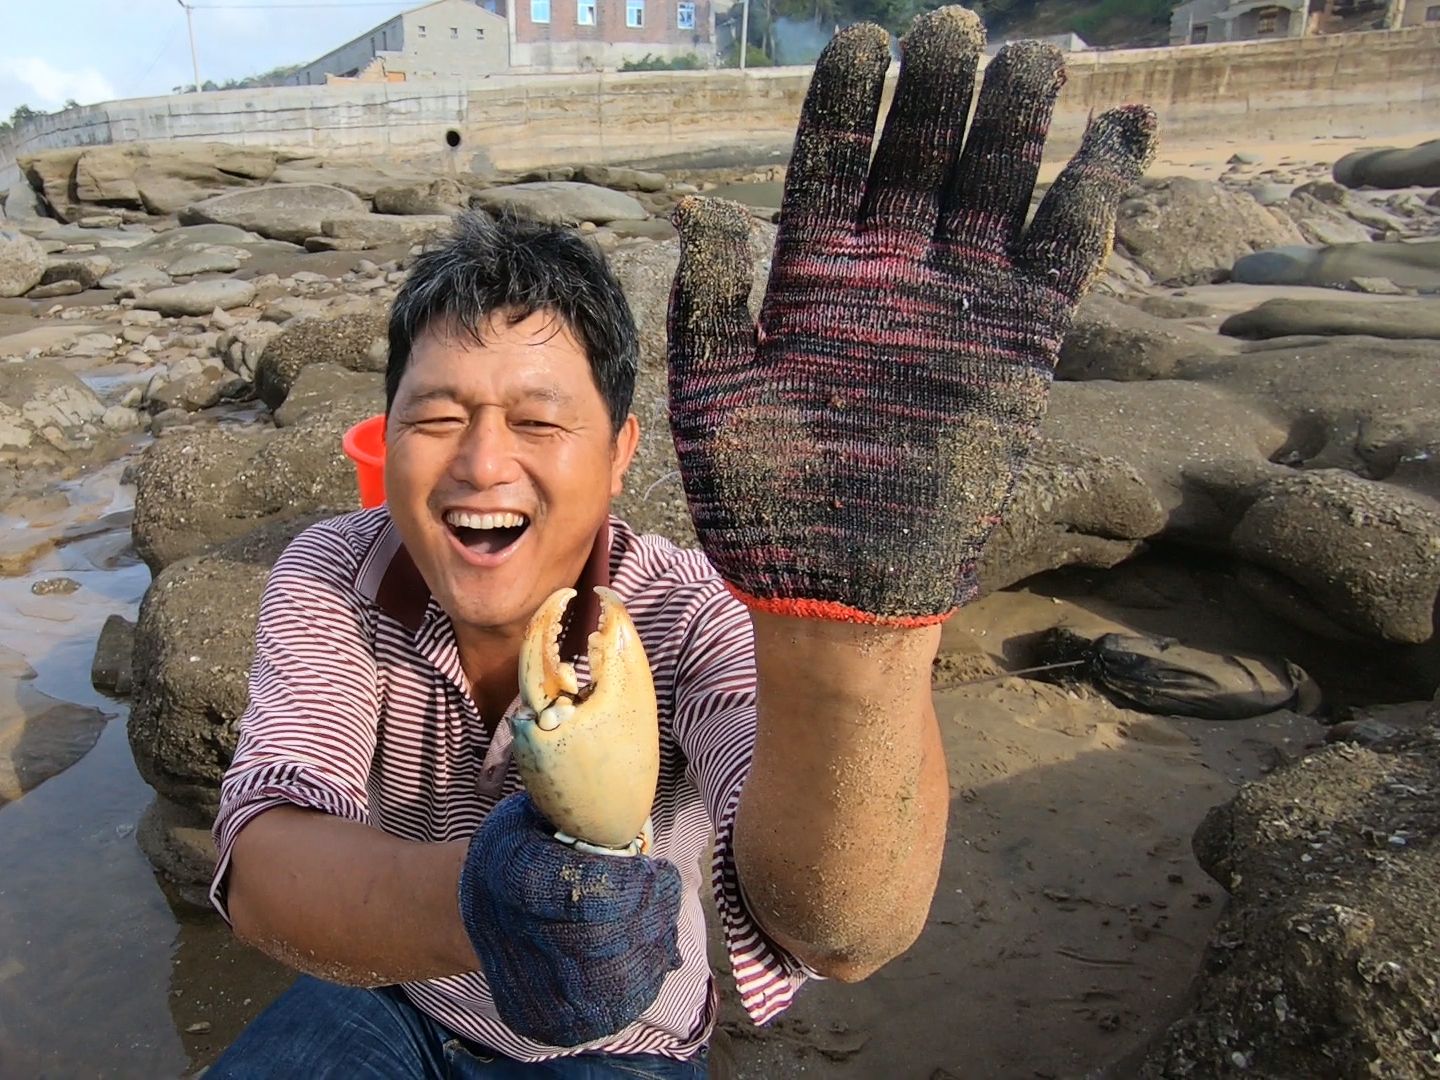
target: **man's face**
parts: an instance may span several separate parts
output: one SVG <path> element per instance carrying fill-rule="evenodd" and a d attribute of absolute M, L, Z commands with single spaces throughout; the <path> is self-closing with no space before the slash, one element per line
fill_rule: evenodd
<path fill-rule="evenodd" d="M 517 634 L 537 607 L 553 590 L 575 584 L 635 449 L 639 426 L 631 415 L 617 437 L 582 346 L 560 319 L 538 312 L 513 326 L 497 316 L 483 330 L 484 345 L 448 325 L 430 326 L 418 336 L 387 418 L 385 479 L 388 507 L 408 550 L 432 592 L 460 630 Z"/>

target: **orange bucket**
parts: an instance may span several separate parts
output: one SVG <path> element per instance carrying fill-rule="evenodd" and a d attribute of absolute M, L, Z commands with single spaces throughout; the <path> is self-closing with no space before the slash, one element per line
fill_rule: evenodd
<path fill-rule="evenodd" d="M 361 507 L 370 508 L 385 504 L 384 472 L 385 444 L 384 440 L 386 415 L 380 414 L 362 421 L 345 432 L 342 441 L 342 447 L 345 454 L 355 465 Z"/>

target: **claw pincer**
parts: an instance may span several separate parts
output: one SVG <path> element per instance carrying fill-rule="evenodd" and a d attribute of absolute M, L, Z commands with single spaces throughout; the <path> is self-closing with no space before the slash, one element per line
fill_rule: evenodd
<path fill-rule="evenodd" d="M 552 594 L 535 613 L 528 625 L 519 660 L 520 707 L 513 719 L 515 761 L 532 801 L 563 838 L 589 850 L 615 854 L 635 854 L 649 847 L 649 816 L 658 780 L 659 736 L 656 696 L 648 661 L 638 634 L 618 595 L 608 588 L 595 587 L 600 600 L 599 625 L 588 641 L 590 684 L 582 689 L 574 666 L 560 659 L 559 643 L 564 613 L 576 590 L 563 588 Z"/>

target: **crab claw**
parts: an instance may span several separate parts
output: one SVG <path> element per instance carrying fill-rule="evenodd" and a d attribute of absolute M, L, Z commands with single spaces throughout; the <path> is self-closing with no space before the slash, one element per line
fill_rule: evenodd
<path fill-rule="evenodd" d="M 591 683 L 582 690 L 574 667 L 560 659 L 559 642 L 564 612 L 576 591 L 564 588 L 549 596 L 530 620 L 520 653 L 519 677 L 522 706 L 513 719 L 515 761 L 530 797 L 563 839 L 579 841 L 586 849 L 629 854 L 643 849 L 658 778 L 659 744 L 657 704 L 651 672 L 639 635 L 618 596 L 608 588 L 596 587 L 601 606 L 598 629 L 588 637 Z"/>

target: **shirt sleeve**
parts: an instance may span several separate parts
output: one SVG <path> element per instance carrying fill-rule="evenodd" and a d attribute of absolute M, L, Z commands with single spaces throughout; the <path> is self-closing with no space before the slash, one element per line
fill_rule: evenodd
<path fill-rule="evenodd" d="M 375 748 L 379 701 L 371 615 L 354 590 L 357 557 L 344 537 L 322 523 L 303 532 L 287 547 L 268 577 L 258 617 L 247 708 L 241 719 L 236 752 L 222 782 L 219 809 L 213 831 L 219 857 L 209 896 L 227 922 L 226 879 L 236 836 L 258 815 L 280 805 L 293 805 L 360 822 L 369 821 L 367 781 Z"/>
<path fill-rule="evenodd" d="M 715 899 L 742 1006 L 755 1024 L 765 1023 L 785 1010 L 806 978 L 820 978 L 765 936 L 745 905 L 734 856 L 733 837 L 740 796 L 753 758 L 757 716 L 753 631 L 746 609 L 718 583 L 706 594 L 690 624 L 676 670 L 673 721 L 676 738 L 688 761 L 688 777 L 701 793 L 716 835 L 711 873 Z"/>

